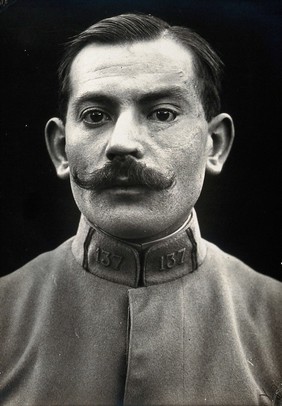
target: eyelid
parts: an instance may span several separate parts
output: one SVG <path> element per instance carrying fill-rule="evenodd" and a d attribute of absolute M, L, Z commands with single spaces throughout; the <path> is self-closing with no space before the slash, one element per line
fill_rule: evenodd
<path fill-rule="evenodd" d="M 97 128 L 107 124 L 108 123 L 112 121 L 112 116 L 102 108 L 90 107 L 85 109 L 80 113 L 79 117 L 79 121 L 88 127 L 95 128 Z M 92 121 L 89 116 L 88 118 L 87 116 L 94 112 L 102 113 L 101 114 L 101 120 L 96 121 L 94 120 Z"/>
<path fill-rule="evenodd" d="M 105 109 L 101 107 L 96 107 L 92 106 L 85 109 L 79 113 L 79 119 L 83 120 L 84 116 L 88 113 L 95 111 L 97 111 L 102 113 L 110 117 L 112 117 L 112 115 Z"/>
<path fill-rule="evenodd" d="M 166 105 L 161 105 L 159 106 L 154 106 L 154 108 L 149 110 L 151 111 L 149 112 L 148 116 L 147 114 L 148 118 L 152 116 L 152 115 L 158 111 L 167 111 L 174 115 L 176 119 L 176 117 L 180 114 L 179 108 L 178 108 L 175 106 L 171 107 L 171 104 L 168 108 Z"/>
<path fill-rule="evenodd" d="M 152 105 L 148 110 L 151 112 L 153 112 L 157 110 L 166 110 L 180 114 L 181 110 L 180 106 L 176 105 L 177 104 L 167 103 L 159 103 L 161 104 Z"/>

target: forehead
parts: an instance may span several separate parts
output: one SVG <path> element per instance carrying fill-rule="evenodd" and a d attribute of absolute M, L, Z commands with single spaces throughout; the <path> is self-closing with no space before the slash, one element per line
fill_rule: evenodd
<path fill-rule="evenodd" d="M 75 57 L 71 66 L 70 75 L 70 80 L 71 90 L 70 95 L 75 97 L 83 93 L 91 91 L 115 91 L 127 92 L 131 91 L 142 94 L 152 90 L 157 87 L 170 85 L 175 87 L 184 88 L 195 86 L 195 76 L 192 52 L 172 39 L 166 38 L 161 38 L 150 41 L 138 42 L 131 44 L 123 44 L 111 45 L 97 44 L 93 43 L 86 46 Z"/>

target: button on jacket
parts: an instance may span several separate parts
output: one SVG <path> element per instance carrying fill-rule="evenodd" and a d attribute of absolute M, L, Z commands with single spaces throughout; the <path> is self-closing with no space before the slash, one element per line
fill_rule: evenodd
<path fill-rule="evenodd" d="M 19 270 L 1 279 L 0 288 L 1 352 L 0 359 L 0 405 L 22 405 L 122 405 L 126 406 L 149 405 L 278 405 L 282 394 L 282 283 L 257 273 L 238 260 L 201 238 L 195 211 L 188 225 L 177 233 L 148 246 L 132 246 L 89 226 L 82 216 L 77 235 L 53 251 L 39 256 Z"/>

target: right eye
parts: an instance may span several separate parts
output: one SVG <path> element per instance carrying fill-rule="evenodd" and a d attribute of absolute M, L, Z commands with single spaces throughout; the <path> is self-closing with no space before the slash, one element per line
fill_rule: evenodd
<path fill-rule="evenodd" d="M 111 117 L 106 113 L 100 110 L 96 109 L 89 109 L 91 110 L 86 110 L 82 115 L 82 120 L 86 123 L 92 125 L 96 125 L 103 124 L 111 120 Z"/>

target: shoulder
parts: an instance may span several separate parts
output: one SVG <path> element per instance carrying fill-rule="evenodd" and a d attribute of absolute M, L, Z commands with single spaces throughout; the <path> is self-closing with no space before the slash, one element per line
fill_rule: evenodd
<path fill-rule="evenodd" d="M 231 272 L 236 270 L 236 276 L 241 276 L 252 279 L 254 278 L 259 281 L 266 281 L 271 283 L 275 282 L 278 286 L 282 286 L 281 282 L 270 277 L 262 274 L 253 269 L 242 261 L 236 257 L 224 251 L 214 244 L 210 242 L 205 241 L 207 248 L 207 259 L 211 265 L 217 266 L 220 264 L 222 267 L 222 269 Z"/>
<path fill-rule="evenodd" d="M 44 309 L 50 308 L 50 304 L 58 299 L 62 294 L 62 288 L 68 284 L 70 270 L 72 261 L 74 261 L 71 250 L 71 238 L 54 250 L 40 255 L 29 262 L 19 269 L 8 275 L 0 279 L 0 307 L 2 311 L 0 313 L 0 326 L 1 333 L 9 337 L 9 331 L 15 329 L 15 331 L 22 328 L 25 332 L 24 324 L 28 322 L 32 323 L 37 314 L 44 314 Z"/>
<path fill-rule="evenodd" d="M 223 251 L 215 245 L 207 241 L 207 251 L 206 260 L 208 267 L 212 273 L 216 274 L 230 294 L 234 297 L 234 300 L 261 304 L 266 308 L 278 309 L 282 310 L 282 283 L 270 277 L 256 271 L 237 258 Z"/>
<path fill-rule="evenodd" d="M 15 291 L 19 293 L 19 291 L 26 291 L 40 284 L 40 285 L 47 279 L 51 277 L 49 276 L 62 266 L 63 266 L 66 261 L 69 254 L 72 240 L 71 238 L 53 250 L 42 254 L 32 260 L 17 270 L 1 278 L 0 279 L 0 292 L 7 291 Z M 0 298 L 4 296 L 1 293 Z"/>

